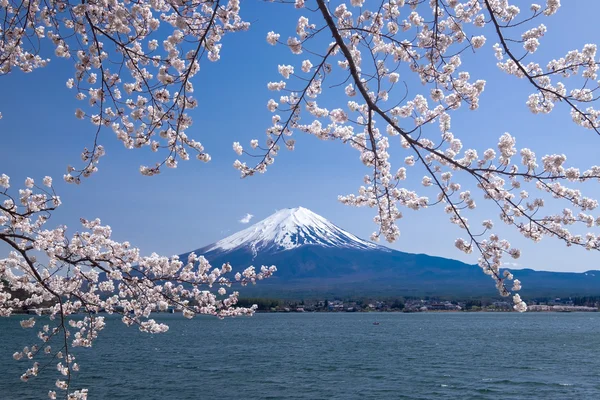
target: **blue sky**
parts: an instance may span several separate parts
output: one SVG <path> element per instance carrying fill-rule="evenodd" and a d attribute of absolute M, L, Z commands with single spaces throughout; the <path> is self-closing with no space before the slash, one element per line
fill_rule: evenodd
<path fill-rule="evenodd" d="M 253 223 L 281 208 L 305 206 L 358 236 L 368 238 L 376 227 L 372 220 L 375 210 L 346 207 L 337 201 L 338 194 L 355 193 L 368 169 L 363 168 L 356 151 L 340 143 L 321 141 L 301 133 L 296 134 L 297 145 L 294 152 L 283 151 L 266 174 L 242 180 L 231 165 L 237 157 L 231 148 L 234 140 L 246 145 L 251 138 L 263 139 L 271 117 L 265 105 L 270 96 L 265 83 L 279 80 L 277 64 L 300 62 L 301 58 L 291 56 L 286 48 L 267 45 L 265 34 L 272 29 L 287 37 L 294 32 L 298 13 L 289 5 L 249 1 L 242 4 L 242 13 L 252 24 L 250 31 L 226 36 L 219 63 L 202 62 L 201 72 L 194 81 L 200 105 L 193 113 L 194 125 L 187 133 L 203 143 L 213 160 L 207 164 L 196 161 L 180 162 L 178 168 L 153 177 L 142 177 L 137 170 L 141 164 L 152 164 L 158 159 L 149 149 L 126 150 L 108 129 L 102 133 L 101 141 L 107 150 L 96 175 L 76 187 L 60 181 L 68 164 L 78 165 L 80 151 L 91 144 L 94 130 L 90 123 L 75 119 L 74 111 L 78 104 L 64 82 L 73 75 L 73 66 L 65 60 L 53 60 L 48 67 L 27 75 L 17 72 L 1 77 L 0 103 L 2 144 L 0 148 L 0 172 L 11 176 L 14 187 L 28 176 L 39 180 L 45 175 L 53 176 L 63 204 L 50 223 L 65 224 L 73 231 L 79 229 L 79 217 L 100 218 L 112 227 L 116 239 L 130 241 L 145 253 L 176 254 L 206 245 L 247 226 L 237 222 L 248 213 L 254 214 Z M 456 113 L 452 123 L 453 131 L 466 145 L 480 151 L 495 146 L 500 135 L 507 131 L 517 137 L 517 147 L 530 147 L 540 156 L 547 153 L 564 152 L 575 166 L 583 167 L 597 163 L 600 139 L 596 134 L 573 125 L 566 108 L 560 106 L 549 116 L 533 116 L 524 105 L 530 90 L 526 83 L 496 70 L 491 38 L 475 57 L 465 56 L 465 63 L 472 76 L 488 80 L 479 111 Z M 454 240 L 463 233 L 449 222 L 440 206 L 424 211 L 403 210 L 405 218 L 400 221 L 401 238 L 389 247 L 405 251 L 444 256 L 475 263 L 477 255 L 465 256 L 454 248 Z M 589 43 L 600 42 L 595 20 L 600 10 L 600 1 L 579 0 L 575 2 L 564 1 L 564 7 L 554 16 L 542 20 L 549 27 L 537 59 L 546 61 Z M 547 270 L 580 271 L 600 268 L 597 254 L 565 246 L 550 238 L 534 244 L 501 226 L 499 232 L 524 251 L 518 266 Z M 497 211 L 479 201 L 480 209 L 470 217 L 473 222 Z M 392 161 L 397 169 L 406 155 L 400 150 L 393 150 Z M 600 190 L 592 188 L 588 193 L 600 197 Z M 348 99 L 340 97 L 342 107 Z M 417 184 L 409 183 L 409 187 L 420 188 Z M 413 177 L 420 181 L 421 174 Z"/>

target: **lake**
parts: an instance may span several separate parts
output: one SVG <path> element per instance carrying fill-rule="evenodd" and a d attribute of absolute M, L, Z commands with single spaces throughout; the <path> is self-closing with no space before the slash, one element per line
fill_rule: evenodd
<path fill-rule="evenodd" d="M 92 349 L 76 349 L 81 370 L 76 377 L 75 387 L 89 387 L 91 399 L 429 399 L 600 399 L 600 313 L 295 313 L 291 314 L 258 314 L 253 317 L 221 320 L 208 317 L 184 320 L 181 315 L 158 314 L 157 319 L 166 320 L 171 328 L 167 334 L 149 335 L 124 326 L 116 317 L 107 316 L 107 326 Z M 23 384 L 18 378 L 29 365 L 27 361 L 14 361 L 11 356 L 15 350 L 36 343 L 34 330 L 23 330 L 18 323 L 24 315 L 0 319 L 0 400 L 44 399 L 58 376 L 54 364 L 38 378 Z"/>

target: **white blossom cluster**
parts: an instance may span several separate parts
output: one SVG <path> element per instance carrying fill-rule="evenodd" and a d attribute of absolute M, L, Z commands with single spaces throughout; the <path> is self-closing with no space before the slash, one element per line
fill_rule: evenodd
<path fill-rule="evenodd" d="M 566 156 L 561 154 L 547 155 L 538 160 L 533 150 L 516 148 L 516 139 L 508 133 L 501 135 L 496 146 L 481 151 L 466 147 L 452 129 L 452 113 L 462 108 L 479 109 L 486 82 L 473 76 L 462 67 L 462 54 L 466 49 L 479 53 L 491 42 L 501 70 L 529 81 L 535 90 L 526 103 L 533 113 L 550 112 L 556 102 L 564 102 L 570 107 L 573 120 L 581 126 L 597 130 L 599 113 L 591 106 L 583 110 L 580 105 L 596 101 L 598 58 L 595 45 L 590 44 L 542 67 L 536 63 L 524 64 L 525 58 L 535 53 L 548 28 L 536 20 L 555 14 L 560 6 L 560 0 L 547 0 L 544 6 L 535 4 L 524 10 L 506 0 L 432 0 L 427 2 L 400 0 L 374 4 L 367 1 L 334 2 L 295 2 L 296 8 L 305 8 L 305 15 L 298 19 L 295 37 L 269 31 L 266 39 L 269 44 L 286 46 L 300 58 L 296 65 L 278 65 L 279 80 L 266 86 L 278 95 L 268 100 L 267 109 L 274 114 L 263 147 L 256 138 L 246 152 L 239 142 L 233 143 L 236 153 L 260 156 L 258 163 L 251 166 L 238 159 L 233 165 L 244 177 L 265 172 L 284 145 L 292 150 L 296 144 L 290 137 L 297 130 L 325 140 L 338 140 L 357 149 L 361 163 L 370 169 L 357 193 L 338 197 L 343 204 L 372 207 L 378 211 L 373 221 L 380 227 L 372 236 L 373 241 L 382 237 L 391 242 L 401 236 L 397 221 L 402 218 L 402 208 L 421 210 L 438 204 L 443 206 L 451 222 L 466 232 L 468 238 L 456 240 L 456 247 L 467 254 L 475 250 L 480 254 L 479 265 L 495 281 L 500 294 L 507 296 L 521 289 L 521 283 L 510 274 L 503 274 L 504 256 L 518 258 L 521 252 L 492 232 L 486 240 L 482 235 L 493 228 L 492 220 L 484 220 L 482 233 L 468 221 L 468 212 L 476 208 L 478 198 L 490 201 L 499 209 L 498 220 L 512 226 L 525 237 L 536 241 L 545 236 L 558 238 L 570 245 L 580 245 L 588 249 L 600 250 L 599 236 L 592 233 L 582 235 L 568 225 L 591 227 L 600 225 L 600 220 L 588 212 L 597 208 L 597 202 L 566 184 L 589 181 L 600 177 L 600 168 L 595 166 L 583 172 L 565 166 Z M 562 214 L 543 214 L 544 203 L 551 199 L 568 203 Z M 426 176 L 415 176 L 424 187 L 423 194 L 409 188 L 410 168 Z M 415 74 L 424 86 L 414 95 L 402 77 Z M 401 165 L 392 166 L 393 142 L 406 152 Z M 526 311 L 526 304 L 514 293 L 515 310 Z M 540 194 L 533 199 L 520 186 L 529 185 Z M 577 88 L 568 91 L 563 81 L 572 77 Z M 330 100 L 332 96 L 338 99 L 345 96 L 346 104 Z M 512 37 L 514 31 L 520 31 L 520 37 Z M 320 95 L 331 92 L 327 98 Z"/>
<path fill-rule="evenodd" d="M 169 258 L 153 254 L 148 257 L 140 256 L 139 250 L 127 242 L 117 242 L 111 238 L 111 228 L 101 224 L 100 220 L 81 220 L 83 230 L 69 237 L 65 226 L 50 229 L 46 227 L 50 215 L 60 204 L 60 199 L 54 192 L 50 176 L 43 179 L 44 186 L 37 186 L 32 178 L 27 178 L 24 189 L 18 191 L 18 198 L 11 197 L 9 190 L 11 183 L 8 175 L 2 174 L 0 180 L 0 239 L 12 248 L 8 256 L 0 260 L 0 316 L 10 316 L 14 309 L 26 306 L 33 309 L 49 308 L 51 324 L 42 325 L 38 333 L 39 342 L 13 354 L 14 359 L 37 360 L 45 355 L 58 358 L 57 369 L 62 377 L 56 383 L 57 388 L 69 393 L 70 398 L 85 398 L 87 392 L 68 392 L 72 373 L 79 369 L 72 347 L 90 347 L 105 325 L 104 317 L 97 315 L 100 310 L 121 315 L 123 324 L 137 326 L 141 331 L 153 333 L 165 332 L 169 327 L 150 318 L 153 312 L 166 310 L 171 307 L 182 312 L 184 317 L 191 318 L 198 314 L 214 315 L 220 318 L 253 314 L 257 306 L 248 308 L 237 306 L 238 292 L 230 288 L 236 284 L 244 286 L 269 277 L 277 270 L 275 266 L 262 266 L 258 272 L 251 266 L 229 278 L 233 266 L 225 264 L 219 268 L 211 266 L 204 257 L 191 253 L 185 261 L 176 256 Z M 21 378 L 25 381 L 38 374 L 40 361 L 35 361 Z M 33 317 L 21 321 L 22 328 L 35 328 L 37 318 Z"/>
<path fill-rule="evenodd" d="M 80 170 L 70 166 L 65 181 L 79 184 L 81 176 L 86 177 L 94 173 L 104 150 L 97 140 L 101 128 L 108 127 L 127 149 L 148 147 L 155 152 L 164 149 L 166 157 L 153 166 L 140 166 L 141 174 L 156 175 L 163 165 L 175 169 L 178 159 L 189 160 L 191 151 L 201 161 L 208 162 L 210 157 L 201 144 L 188 136 L 187 132 L 192 123 L 189 111 L 197 107 L 192 79 L 199 71 L 202 57 L 215 62 L 220 58 L 222 37 L 227 33 L 248 29 L 249 24 L 241 19 L 239 0 L 218 1 L 208 0 L 191 1 L 159 0 L 136 2 L 116 0 L 93 0 L 82 2 L 26 0 L 2 0 L 0 4 L 0 13 L 3 23 L 0 33 L 0 76 L 17 69 L 27 73 L 46 65 L 52 60 L 41 56 L 43 46 L 50 41 L 55 57 L 73 60 L 75 67 L 74 77 L 66 81 L 66 86 L 74 91 L 74 95 L 83 105 L 74 112 L 77 118 L 88 120 L 98 128 L 92 149 L 84 149 L 81 156 L 84 165 Z"/>
<path fill-rule="evenodd" d="M 599 67 L 596 44 L 585 44 L 582 50 L 571 50 L 563 57 L 545 63 L 545 68 L 542 63 L 535 61 L 524 62 L 528 56 L 536 52 L 547 29 L 545 25 L 541 24 L 523 32 L 520 38 L 511 37 L 510 33 L 524 22 L 528 22 L 543 14 L 547 16 L 555 14 L 560 6 L 560 0 L 548 0 L 545 10 L 539 5 L 533 4 L 530 11 L 533 15 L 525 17 L 523 22 L 517 18 L 521 12 L 517 6 L 505 7 L 506 1 L 486 2 L 494 12 L 489 15 L 499 35 L 499 43 L 493 45 L 498 62 L 498 67 L 504 72 L 529 81 L 536 91 L 529 96 L 526 104 L 532 113 L 550 113 L 558 102 L 564 102 L 569 105 L 572 119 L 577 125 L 600 132 L 600 110 L 592 105 L 598 97 L 594 94 L 600 87 L 598 72 Z M 518 48 L 509 46 L 509 43 L 521 43 L 525 54 L 520 54 Z M 566 83 L 567 78 L 574 82 L 574 88 L 569 90 Z"/>

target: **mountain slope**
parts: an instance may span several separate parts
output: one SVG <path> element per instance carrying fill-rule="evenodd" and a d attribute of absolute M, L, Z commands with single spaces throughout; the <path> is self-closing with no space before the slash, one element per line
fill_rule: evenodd
<path fill-rule="evenodd" d="M 341 229 L 324 218 L 303 207 L 280 210 L 269 217 L 243 230 L 202 249 L 206 253 L 212 252 L 225 253 L 244 248 L 249 249 L 255 256 L 260 252 L 275 252 L 289 250 L 306 245 L 318 245 L 324 247 L 351 248 L 366 250 L 371 249 L 386 249 L 361 239 Z"/>
<path fill-rule="evenodd" d="M 361 239 L 305 208 L 298 208 L 281 210 L 248 228 L 194 252 L 203 255 L 216 266 L 229 261 L 236 271 L 251 265 L 277 265 L 278 271 L 275 276 L 251 288 L 244 288 L 244 294 L 284 297 L 333 295 L 398 296 L 497 296 L 493 281 L 483 273 L 479 267 L 454 260 L 422 254 L 412 254 L 389 249 Z M 600 295 L 600 272 L 592 271 L 585 273 L 560 273 L 526 270 L 513 271 L 523 284 L 522 296 L 545 296 Z M 186 259 L 188 253 L 180 255 Z"/>

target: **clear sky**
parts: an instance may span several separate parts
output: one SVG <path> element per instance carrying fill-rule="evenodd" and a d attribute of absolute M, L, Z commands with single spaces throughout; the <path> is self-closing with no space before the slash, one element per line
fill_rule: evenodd
<path fill-rule="evenodd" d="M 50 223 L 66 224 L 72 232 L 79 229 L 78 219 L 99 217 L 112 227 L 116 240 L 128 240 L 147 254 L 154 251 L 166 255 L 178 254 L 206 245 L 248 226 L 239 222 L 247 213 L 254 214 L 253 223 L 282 208 L 304 206 L 360 237 L 367 238 L 377 227 L 372 221 L 376 210 L 351 208 L 338 203 L 337 196 L 356 192 L 368 170 L 363 167 L 356 151 L 341 143 L 321 141 L 297 132 L 295 152 L 282 151 L 266 174 L 242 180 L 232 165 L 237 156 L 232 150 L 232 141 L 239 141 L 245 146 L 252 137 L 262 139 L 272 117 L 265 105 L 270 96 L 265 83 L 279 80 L 277 64 L 298 63 L 300 58 L 290 56 L 288 49 L 269 46 L 265 40 L 267 31 L 275 30 L 286 37 L 292 34 L 299 14 L 289 5 L 244 1 L 241 12 L 252 25 L 250 31 L 226 36 L 219 63 L 202 62 L 201 72 L 194 80 L 200 107 L 193 112 L 194 124 L 188 134 L 203 143 L 213 160 L 207 164 L 196 161 L 181 162 L 176 170 L 165 169 L 158 177 L 143 177 L 137 168 L 159 160 L 149 149 L 127 150 L 114 137 L 110 130 L 103 131 L 100 141 L 107 148 L 107 156 L 101 160 L 98 173 L 78 186 L 68 185 L 61 180 L 68 164 L 78 165 L 81 150 L 92 143 L 94 126 L 73 116 L 78 103 L 64 84 L 73 74 L 73 66 L 66 60 L 53 60 L 48 67 L 27 75 L 17 72 L 0 78 L 0 135 L 0 172 L 11 176 L 14 188 L 28 176 L 40 180 L 45 175 L 53 176 L 63 204 Z M 539 157 L 547 153 L 565 153 L 573 166 L 584 167 L 599 162 L 600 139 L 596 134 L 574 125 L 565 107 L 559 107 L 549 116 L 533 116 L 525 105 L 530 89 L 525 82 L 505 75 L 496 69 L 491 38 L 476 58 L 465 57 L 472 76 L 488 80 L 478 111 L 454 115 L 452 130 L 466 145 L 481 151 L 496 145 L 498 137 L 506 131 L 517 137 L 517 147 L 531 147 Z M 454 248 L 454 240 L 463 234 L 458 227 L 450 224 L 441 207 L 418 212 L 403 210 L 405 218 L 400 221 L 401 238 L 389 247 L 404 251 L 444 256 L 475 263 L 478 255 L 466 256 Z M 596 0 L 567 1 L 555 16 L 542 20 L 549 27 L 536 60 L 549 60 L 588 43 L 600 43 L 600 34 L 596 26 L 600 3 Z M 500 232 L 524 251 L 518 266 L 542 270 L 581 271 L 600 268 L 599 255 L 574 248 L 567 249 L 562 243 L 548 238 L 534 245 L 516 233 L 501 227 Z M 480 210 L 471 216 L 472 222 L 495 210 L 479 201 Z M 392 160 L 397 169 L 406 155 L 395 149 Z M 600 190 L 592 188 L 587 194 L 600 198 Z M 420 188 L 414 181 L 409 187 Z M 340 98 L 342 107 L 348 99 Z"/>

